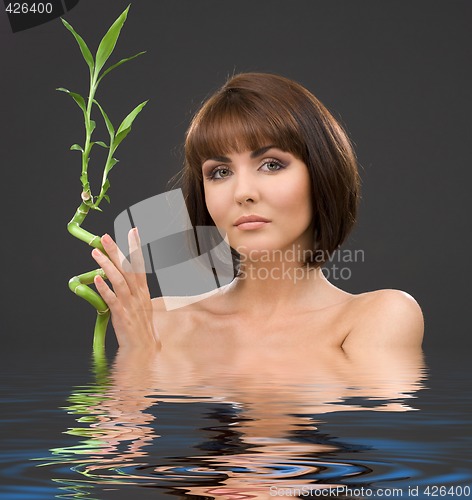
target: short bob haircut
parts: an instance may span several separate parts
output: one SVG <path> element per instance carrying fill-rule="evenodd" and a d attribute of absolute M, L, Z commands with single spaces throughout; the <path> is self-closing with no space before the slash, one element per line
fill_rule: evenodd
<path fill-rule="evenodd" d="M 293 155 L 305 163 L 310 174 L 314 238 L 313 247 L 316 257 L 305 263 L 320 268 L 347 237 L 356 219 L 360 184 L 356 158 L 349 140 L 344 130 L 319 100 L 300 84 L 279 75 L 260 73 L 242 73 L 232 77 L 204 103 L 193 119 L 187 132 L 185 146 L 185 162 L 181 179 L 183 192 L 193 227 L 215 225 L 206 207 L 203 184 L 202 163 L 212 157 L 255 150 L 270 144 Z M 233 256 L 238 260 L 238 254 L 233 250 Z M 235 262 L 236 271 L 240 262 Z"/>

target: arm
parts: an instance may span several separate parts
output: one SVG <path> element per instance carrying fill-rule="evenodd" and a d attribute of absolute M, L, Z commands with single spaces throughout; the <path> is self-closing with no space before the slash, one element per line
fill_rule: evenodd
<path fill-rule="evenodd" d="M 96 276 L 94 282 L 98 291 L 110 308 L 112 322 L 120 348 L 160 348 L 160 341 L 154 326 L 153 315 L 153 309 L 146 278 L 144 260 L 141 249 L 141 245 L 137 229 L 131 229 L 128 237 L 130 253 L 130 262 L 128 262 L 116 244 L 108 234 L 100 238 L 107 256 L 98 249 L 93 249 L 92 256 L 104 271 L 112 284 L 113 290 L 108 286 L 101 276 Z"/>
<path fill-rule="evenodd" d="M 357 320 L 341 347 L 347 351 L 367 351 L 371 349 L 378 349 L 382 350 L 391 349 L 421 350 L 424 328 L 423 314 L 420 307 L 413 297 L 406 293 L 398 290 L 382 290 L 371 294 L 361 302 L 356 313 Z"/>

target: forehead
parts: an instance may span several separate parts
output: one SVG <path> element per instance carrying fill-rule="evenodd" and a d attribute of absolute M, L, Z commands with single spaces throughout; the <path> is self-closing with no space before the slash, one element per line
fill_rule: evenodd
<path fill-rule="evenodd" d="M 220 102 L 217 106 L 209 110 L 194 123 L 187 137 L 186 148 L 188 155 L 200 163 L 210 158 L 225 156 L 236 153 L 253 152 L 270 145 L 279 149 L 296 154 L 300 154 L 302 150 L 299 134 L 289 124 L 289 120 L 284 120 L 280 110 L 271 110 L 264 108 L 247 106 L 242 104 L 230 106 Z"/>

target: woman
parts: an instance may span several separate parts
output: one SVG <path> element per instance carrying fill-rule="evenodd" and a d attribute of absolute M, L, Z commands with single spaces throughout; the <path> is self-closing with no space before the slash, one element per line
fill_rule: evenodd
<path fill-rule="evenodd" d="M 328 282 L 320 268 L 347 237 L 355 221 L 359 196 L 359 181 L 355 156 L 345 132 L 322 104 L 307 90 L 296 82 L 271 74 L 248 73 L 234 76 L 206 102 L 194 118 L 187 133 L 185 148 L 186 161 L 183 173 L 183 190 L 193 226 L 215 225 L 231 246 L 235 261 L 236 276 L 231 283 L 189 305 L 167 311 L 163 298 L 150 300 L 137 231 L 131 230 L 129 240 L 132 265 L 137 272 L 122 267 L 123 256 L 111 238 L 106 234 L 101 240 L 109 258 L 95 249 L 91 254 L 109 277 L 113 290 L 98 276 L 95 281 L 98 291 L 110 307 L 114 327 L 120 347 L 192 348 L 233 346 L 264 349 L 270 347 L 332 349 L 363 352 L 370 349 L 420 349 L 423 333 L 423 318 L 419 306 L 411 296 L 398 290 L 382 290 L 354 295 L 343 291 Z"/>

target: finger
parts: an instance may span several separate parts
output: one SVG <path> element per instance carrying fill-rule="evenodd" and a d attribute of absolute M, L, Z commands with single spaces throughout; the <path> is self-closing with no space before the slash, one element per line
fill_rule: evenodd
<path fill-rule="evenodd" d="M 111 261 L 115 266 L 122 274 L 124 278 L 130 287 L 134 286 L 135 280 L 134 273 L 132 272 L 130 264 L 124 255 L 121 251 L 118 246 L 108 234 L 105 234 L 101 239 L 103 246 Z"/>
<path fill-rule="evenodd" d="M 137 278 L 141 284 L 144 278 L 145 281 L 145 263 L 140 240 L 139 234 L 137 228 L 133 228 L 128 235 L 128 240 L 129 244 L 130 254 L 131 267 Z"/>
<path fill-rule="evenodd" d="M 114 294 L 121 298 L 129 298 L 131 293 L 129 288 L 128 283 L 120 270 L 116 268 L 113 262 L 107 257 L 98 249 L 94 249 L 92 252 L 92 256 L 94 259 L 104 271 L 113 286 Z"/>
<path fill-rule="evenodd" d="M 106 283 L 101 276 L 95 276 L 94 283 L 96 287 L 98 292 L 103 299 L 107 304 L 111 311 L 113 312 L 118 302 L 117 298 L 115 294 L 109 287 Z"/>

